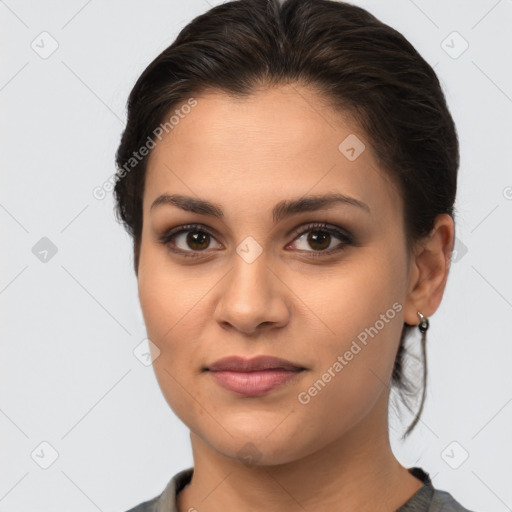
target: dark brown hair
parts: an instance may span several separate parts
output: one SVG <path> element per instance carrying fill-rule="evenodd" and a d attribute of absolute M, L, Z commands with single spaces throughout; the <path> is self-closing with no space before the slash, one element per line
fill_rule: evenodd
<path fill-rule="evenodd" d="M 182 29 L 175 41 L 148 65 L 132 89 L 127 104 L 127 123 L 116 154 L 117 173 L 114 190 L 117 216 L 133 239 L 135 274 L 138 270 L 142 225 L 142 201 L 148 155 L 128 169 L 126 165 L 138 149 L 146 145 L 174 108 L 194 95 L 213 90 L 246 98 L 261 88 L 284 84 L 303 84 L 318 92 L 336 109 L 352 116 L 366 135 L 381 167 L 400 190 L 403 200 L 407 248 L 409 252 L 417 240 L 431 233 L 436 215 L 446 213 L 453 217 L 459 159 L 457 132 L 438 79 L 433 69 L 400 33 L 377 19 L 364 9 L 341 1 L 319 0 L 238 0 L 222 4 L 197 17 Z M 404 325 L 391 379 L 405 404 L 414 393 L 414 386 L 404 375 L 405 340 L 412 326 Z M 424 405 L 427 372 L 425 346 L 422 342 L 423 370 L 423 390 L 419 410 L 403 437 L 408 435 L 419 419 Z"/>

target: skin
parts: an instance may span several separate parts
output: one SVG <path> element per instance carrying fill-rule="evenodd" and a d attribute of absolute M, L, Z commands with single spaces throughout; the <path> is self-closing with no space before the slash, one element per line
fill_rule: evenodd
<path fill-rule="evenodd" d="M 334 111 L 315 91 L 295 84 L 260 90 L 248 98 L 236 99 L 218 91 L 197 96 L 197 105 L 155 147 L 149 159 L 143 201 L 143 226 L 138 277 L 139 296 L 149 338 L 160 351 L 153 364 L 158 383 L 170 407 L 190 430 L 194 462 L 193 480 L 178 496 L 178 511 L 269 511 L 338 510 L 393 511 L 407 501 L 423 484 L 398 462 L 390 448 L 387 419 L 391 374 L 403 324 L 418 325 L 418 310 L 428 317 L 438 309 L 446 284 L 454 233 L 453 219 L 439 214 L 431 235 L 416 245 L 412 254 L 406 252 L 401 196 L 388 175 L 380 170 L 366 136 L 350 117 Z M 290 383 L 260 397 L 244 397 L 221 388 L 203 368 L 216 360 L 233 354 L 249 357 L 264 354 L 287 359 L 307 368 Z M 402 308 L 323 389 L 306 404 L 299 403 L 297 394 L 308 390 L 350 347 L 358 334 L 374 324 L 396 302 Z M 271 209 L 282 200 L 337 192 L 364 202 L 370 210 L 339 203 L 317 211 L 300 212 L 273 225 Z M 152 202 L 162 193 L 185 195 L 208 200 L 223 208 L 223 219 L 180 209 L 167 203 L 150 210 Z M 167 229 L 194 223 L 214 232 L 204 242 L 187 244 L 185 232 L 174 239 L 174 247 L 199 254 L 198 258 L 186 258 L 175 253 L 158 240 Z M 356 243 L 347 243 L 332 235 L 322 247 L 343 249 L 324 256 L 306 238 L 319 232 L 315 227 L 299 238 L 292 231 L 320 221 L 351 233 Z M 337 147 L 351 133 L 367 144 L 365 150 L 352 162 Z M 235 249 L 250 235 L 263 252 L 250 264 Z M 250 442 L 258 450 L 251 464 L 244 461 Z"/>

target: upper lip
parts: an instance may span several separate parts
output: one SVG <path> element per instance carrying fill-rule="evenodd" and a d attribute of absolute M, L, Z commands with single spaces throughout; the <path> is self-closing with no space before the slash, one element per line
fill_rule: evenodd
<path fill-rule="evenodd" d="M 277 369 L 290 370 L 294 371 L 306 369 L 304 367 L 283 359 L 265 355 L 263 355 L 247 359 L 239 356 L 232 356 L 220 359 L 206 367 L 206 370 L 215 371 L 230 371 L 247 372 L 260 370 Z"/>

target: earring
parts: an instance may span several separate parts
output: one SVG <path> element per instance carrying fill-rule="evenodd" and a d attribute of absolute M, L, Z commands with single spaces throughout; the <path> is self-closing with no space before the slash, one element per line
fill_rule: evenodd
<path fill-rule="evenodd" d="M 429 327 L 429 322 L 428 318 L 423 315 L 422 313 L 418 312 L 417 313 L 420 318 L 420 321 L 418 325 L 418 328 L 422 334 L 426 333 Z"/>
<path fill-rule="evenodd" d="M 429 320 L 422 313 L 418 311 L 417 313 L 420 319 L 418 326 L 418 328 L 421 334 L 421 347 L 423 363 L 423 383 L 421 400 L 419 410 L 413 422 L 408 428 L 406 432 L 402 438 L 403 440 L 410 433 L 415 426 L 419 420 L 420 415 L 426 398 L 427 374 L 426 342 L 426 332 L 429 327 Z"/>

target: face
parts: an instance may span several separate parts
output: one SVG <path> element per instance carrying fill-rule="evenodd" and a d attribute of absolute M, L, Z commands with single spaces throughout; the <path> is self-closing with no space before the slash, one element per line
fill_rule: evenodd
<path fill-rule="evenodd" d="M 275 464 L 293 461 L 322 449 L 359 428 L 387 434 L 387 399 L 392 369 L 404 320 L 402 307 L 407 295 L 408 271 L 401 198 L 387 175 L 379 169 L 367 137 L 350 117 L 333 111 L 314 91 L 297 86 L 280 86 L 240 100 L 219 92 L 196 96 L 197 104 L 157 143 L 149 159 L 143 201 L 143 227 L 138 274 L 139 296 L 149 338 L 154 345 L 154 372 L 168 404 L 194 435 L 222 456 L 239 457 L 251 442 L 257 448 L 259 464 Z M 249 358 L 264 355 L 285 359 L 304 369 L 279 386 L 254 397 L 223 388 L 206 368 L 219 359 L 234 355 Z M 197 201 L 195 209 L 173 200 L 155 200 L 164 195 L 184 195 Z M 337 195 L 338 201 L 296 202 L 300 199 Z"/>

